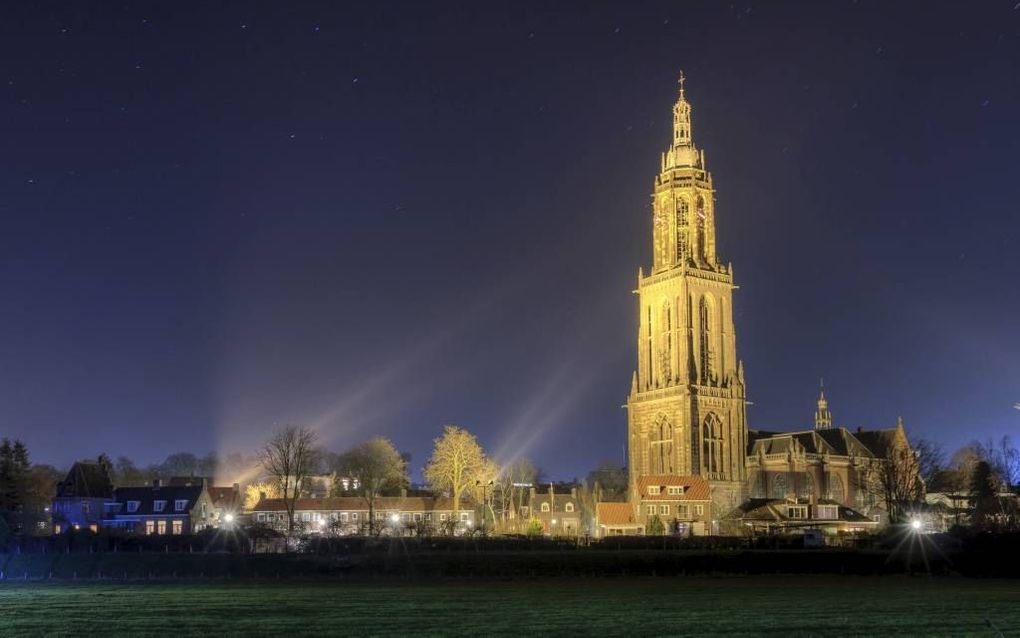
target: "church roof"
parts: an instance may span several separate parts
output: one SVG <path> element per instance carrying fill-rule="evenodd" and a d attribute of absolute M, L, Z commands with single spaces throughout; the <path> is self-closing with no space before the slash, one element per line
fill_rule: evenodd
<path fill-rule="evenodd" d="M 882 455 L 872 446 L 867 444 L 861 440 L 861 434 L 870 435 L 886 431 L 874 431 L 864 432 L 860 430 L 855 434 L 843 426 L 829 429 L 787 432 L 749 431 L 748 444 L 748 454 L 753 455 L 761 451 L 765 454 L 786 453 L 794 449 L 801 449 L 808 454 L 826 454 L 836 456 L 848 456 L 853 455 L 869 457 Z"/>

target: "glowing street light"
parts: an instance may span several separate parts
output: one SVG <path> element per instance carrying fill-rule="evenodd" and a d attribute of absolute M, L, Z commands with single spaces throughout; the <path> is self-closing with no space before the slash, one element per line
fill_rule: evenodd
<path fill-rule="evenodd" d="M 234 519 L 234 514 L 230 513 L 225 513 L 224 518 L 225 523 L 229 524 L 233 523 Z"/>
<path fill-rule="evenodd" d="M 913 519 L 910 524 L 912 528 L 915 532 L 920 530 L 922 526 L 922 522 L 918 519 Z"/>

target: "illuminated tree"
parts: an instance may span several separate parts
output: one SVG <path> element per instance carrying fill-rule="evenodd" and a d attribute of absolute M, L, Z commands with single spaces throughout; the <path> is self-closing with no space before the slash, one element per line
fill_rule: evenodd
<path fill-rule="evenodd" d="M 264 496 L 267 499 L 277 499 L 282 497 L 277 483 L 259 482 L 248 485 L 245 490 L 244 507 L 245 511 L 251 511 Z"/>
<path fill-rule="evenodd" d="M 474 486 L 476 481 L 484 479 L 486 470 L 491 469 L 484 452 L 477 442 L 476 437 L 467 431 L 455 425 L 447 425 L 444 429 L 443 435 L 435 440 L 434 451 L 424 470 L 424 476 L 431 489 L 436 492 L 449 492 L 453 500 L 454 520 L 459 520 L 460 502 L 463 492 Z"/>
<path fill-rule="evenodd" d="M 260 452 L 261 463 L 277 485 L 288 516 L 288 541 L 293 534 L 295 523 L 295 509 L 301 482 L 313 472 L 317 464 L 318 455 L 316 434 L 306 427 L 292 426 L 287 427 L 275 434 Z"/>
<path fill-rule="evenodd" d="M 377 497 L 384 490 L 388 488 L 398 489 L 408 483 L 407 471 L 404 457 L 400 454 L 389 440 L 383 437 L 376 437 L 358 445 L 340 456 L 337 464 L 343 474 L 357 480 L 360 491 L 369 503 L 369 534 L 375 533 L 375 520 L 374 505 Z"/>
<path fill-rule="evenodd" d="M 661 536 L 665 534 L 665 526 L 659 515 L 653 515 L 648 521 L 646 525 L 646 535 L 651 536 Z"/>

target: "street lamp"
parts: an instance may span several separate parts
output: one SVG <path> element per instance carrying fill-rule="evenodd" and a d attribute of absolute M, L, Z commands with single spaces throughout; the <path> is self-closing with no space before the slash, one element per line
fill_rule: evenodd
<path fill-rule="evenodd" d="M 483 493 L 483 510 L 482 532 L 484 536 L 486 533 L 486 522 L 485 509 L 488 505 L 487 496 L 487 488 L 493 485 L 495 481 L 491 480 L 484 484 L 481 480 L 476 480 L 476 486 L 481 486 Z M 490 508 L 489 507 L 491 513 L 491 506 Z"/>
<path fill-rule="evenodd" d="M 921 530 L 922 524 L 921 520 L 917 519 L 915 519 L 910 522 L 911 527 L 915 532 L 919 532 Z"/>

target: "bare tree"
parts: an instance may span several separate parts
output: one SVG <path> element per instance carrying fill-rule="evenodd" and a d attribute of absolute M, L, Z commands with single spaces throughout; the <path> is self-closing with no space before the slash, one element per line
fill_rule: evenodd
<path fill-rule="evenodd" d="M 946 469 L 946 454 L 944 449 L 939 443 L 922 438 L 917 440 L 913 446 L 913 450 L 917 460 L 917 468 L 918 474 L 925 486 L 931 486 L 936 480 L 937 476 Z"/>
<path fill-rule="evenodd" d="M 301 483 L 316 467 L 318 454 L 317 445 L 317 436 L 310 428 L 291 425 L 275 434 L 260 452 L 260 459 L 263 466 L 277 484 L 287 512 L 288 520 L 288 541 L 293 534 L 295 523 L 295 510 Z"/>
<path fill-rule="evenodd" d="M 340 456 L 337 462 L 338 467 L 344 475 L 356 479 L 362 494 L 369 503 L 369 534 L 375 534 L 375 524 L 374 505 L 381 492 L 388 487 L 398 489 L 408 482 L 406 465 L 404 459 L 389 440 L 383 437 L 376 437 L 358 445 Z"/>
<path fill-rule="evenodd" d="M 889 514 L 890 522 L 897 523 L 902 521 L 911 507 L 921 503 L 924 498 L 924 485 L 920 475 L 921 463 L 917 455 L 908 445 L 889 447 L 886 457 L 877 465 L 878 479 L 876 483 Z"/>
<path fill-rule="evenodd" d="M 486 457 L 475 436 L 455 425 L 446 425 L 442 436 L 436 439 L 433 453 L 424 470 L 424 476 L 431 489 L 437 492 L 449 492 L 453 498 L 454 521 L 459 520 L 460 502 L 463 493 L 481 479 L 483 474 L 489 467 Z"/>

